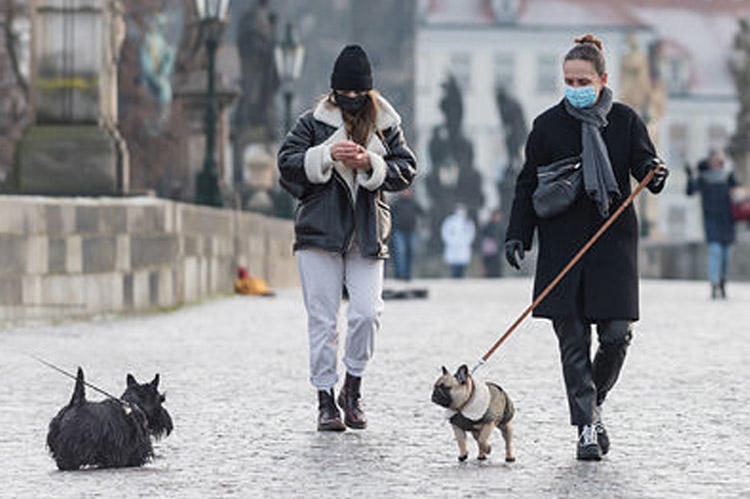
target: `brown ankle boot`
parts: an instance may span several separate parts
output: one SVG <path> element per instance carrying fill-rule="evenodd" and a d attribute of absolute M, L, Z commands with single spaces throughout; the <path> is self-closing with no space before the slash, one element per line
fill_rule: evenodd
<path fill-rule="evenodd" d="M 361 377 L 352 376 L 347 372 L 344 385 L 338 398 L 338 404 L 344 411 L 344 421 L 346 426 L 353 429 L 366 429 L 367 421 L 363 412 L 360 406 L 360 396 Z"/>
<path fill-rule="evenodd" d="M 346 429 L 343 423 L 342 424 L 340 413 L 334 401 L 334 397 L 333 388 L 328 392 L 320 390 L 318 392 L 319 407 L 318 424 L 317 431 L 343 431 Z"/>

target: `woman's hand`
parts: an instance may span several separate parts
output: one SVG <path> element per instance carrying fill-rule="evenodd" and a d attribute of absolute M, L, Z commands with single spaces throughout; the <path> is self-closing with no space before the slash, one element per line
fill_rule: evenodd
<path fill-rule="evenodd" d="M 524 259 L 524 253 L 523 243 L 519 240 L 512 239 L 505 242 L 505 253 L 507 262 L 513 267 L 518 270 L 520 270 L 520 265 L 519 261 Z"/>
<path fill-rule="evenodd" d="M 333 144 L 330 148 L 330 153 L 333 160 L 343 162 L 355 157 L 360 146 L 354 142 L 349 140 L 344 140 Z"/>
<path fill-rule="evenodd" d="M 344 166 L 353 170 L 360 170 L 367 171 L 371 169 L 369 156 L 365 148 L 358 144 L 349 140 L 338 142 L 331 147 L 330 151 L 332 159 L 343 162 Z"/>
<path fill-rule="evenodd" d="M 364 171 L 366 172 L 371 170 L 370 158 L 365 149 L 361 147 L 361 152 L 359 152 L 351 159 L 343 162 L 345 166 L 353 170 L 358 171 Z"/>
<path fill-rule="evenodd" d="M 670 173 L 666 165 L 659 161 L 653 164 L 649 169 L 654 171 L 654 175 L 648 186 L 650 190 L 658 189 L 662 188 L 666 180 Z"/>

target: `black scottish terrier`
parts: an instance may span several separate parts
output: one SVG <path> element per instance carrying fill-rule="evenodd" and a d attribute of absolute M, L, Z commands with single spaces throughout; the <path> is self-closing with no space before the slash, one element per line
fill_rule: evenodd
<path fill-rule="evenodd" d="M 151 437 L 158 438 L 171 433 L 173 426 L 170 415 L 162 406 L 166 395 L 158 393 L 159 373 L 150 383 L 139 384 L 130 373 L 126 378 L 127 388 L 119 400 L 111 398 L 100 402 L 90 402 L 86 400 L 83 370 L 79 366 L 73 395 L 68 405 L 62 408 L 50 423 L 47 438 L 47 445 L 60 470 L 74 470 L 84 467 L 95 467 L 99 468 L 140 466 L 153 457 Z"/>

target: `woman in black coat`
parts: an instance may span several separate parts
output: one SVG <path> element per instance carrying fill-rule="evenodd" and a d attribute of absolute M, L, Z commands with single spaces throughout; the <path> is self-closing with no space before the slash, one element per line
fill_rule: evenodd
<path fill-rule="evenodd" d="M 630 175 L 640 181 L 654 167 L 657 171 L 648 188 L 656 194 L 663 189 L 667 171 L 659 161 L 644 124 L 635 112 L 624 104 L 612 102 L 612 94 L 608 87 L 601 42 L 591 34 L 578 39 L 564 60 L 565 99 L 536 118 L 527 140 L 525 163 L 518 177 L 506 239 L 506 258 L 511 266 L 519 268 L 518 260 L 531 248 L 533 235 L 537 231 L 539 245 L 534 292 L 537 297 L 617 208 L 631 194 Z M 579 429 L 577 457 L 584 460 L 598 460 L 609 448 L 609 439 L 601 419 L 601 405 L 619 375 L 631 337 L 631 323 L 639 319 L 637 258 L 638 226 L 634 209 L 631 205 L 534 311 L 534 316 L 550 318 L 558 338 L 572 424 Z M 531 200 L 538 183 L 536 169 L 557 161 L 580 157 L 584 187 L 571 206 L 557 215 L 546 218 L 538 216 Z M 597 325 L 599 347 L 593 362 L 589 355 L 592 323 Z"/>

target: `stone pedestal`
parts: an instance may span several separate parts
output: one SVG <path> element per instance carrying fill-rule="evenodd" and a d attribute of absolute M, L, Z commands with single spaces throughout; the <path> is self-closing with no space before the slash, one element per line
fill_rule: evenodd
<path fill-rule="evenodd" d="M 126 152 L 124 143 L 117 133 L 95 125 L 41 125 L 32 127 L 25 133 L 18 145 L 18 169 L 17 176 L 20 192 L 27 193 L 53 195 L 110 195 L 121 194 L 127 190 L 127 172 L 124 168 Z"/>
<path fill-rule="evenodd" d="M 175 100 L 181 105 L 188 127 L 188 134 L 187 138 L 188 150 L 187 169 L 183 183 L 186 187 L 184 192 L 195 193 L 195 179 L 202 168 L 205 157 L 205 124 L 207 84 L 207 72 L 203 70 L 196 70 L 177 76 L 174 88 Z M 226 153 L 230 151 L 229 142 L 230 127 L 229 122 L 229 108 L 235 101 L 239 94 L 237 90 L 226 83 L 222 75 L 217 72 L 216 77 L 217 120 L 216 134 L 217 154 L 216 158 L 220 188 L 225 195 L 231 190 L 233 173 L 231 160 Z"/>
<path fill-rule="evenodd" d="M 116 61 L 125 32 L 118 0 L 34 0 L 31 4 L 32 36 L 32 57 L 30 85 L 36 123 L 25 132 L 18 146 L 15 164 L 18 191 L 24 194 L 79 195 L 119 195 L 127 192 L 129 174 L 126 148 L 116 129 L 117 119 L 117 80 Z"/>

